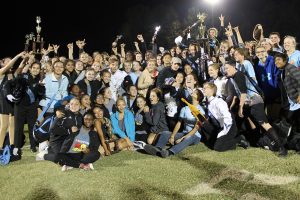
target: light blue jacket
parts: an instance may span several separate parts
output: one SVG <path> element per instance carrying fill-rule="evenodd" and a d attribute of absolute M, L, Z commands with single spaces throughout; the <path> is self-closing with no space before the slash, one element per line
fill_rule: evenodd
<path fill-rule="evenodd" d="M 130 111 L 126 109 L 124 113 L 124 121 L 126 133 L 120 129 L 119 124 L 119 114 L 118 110 L 116 113 L 111 114 L 111 120 L 113 131 L 115 134 L 122 138 L 126 138 L 127 136 L 133 143 L 135 140 L 135 123 L 134 116 Z"/>
<path fill-rule="evenodd" d="M 40 106 L 45 107 L 47 106 L 48 102 L 50 102 L 51 98 L 56 94 L 55 99 L 52 103 L 50 107 L 50 109 L 53 109 L 56 102 L 62 99 L 66 96 L 68 95 L 67 89 L 68 87 L 69 82 L 67 77 L 63 75 L 62 75 L 61 79 L 61 83 L 60 87 L 59 84 L 58 80 L 55 77 L 53 73 L 51 74 L 47 74 L 43 81 L 45 85 L 46 90 L 45 95 L 46 95 L 46 99 L 42 99 L 39 104 Z"/>

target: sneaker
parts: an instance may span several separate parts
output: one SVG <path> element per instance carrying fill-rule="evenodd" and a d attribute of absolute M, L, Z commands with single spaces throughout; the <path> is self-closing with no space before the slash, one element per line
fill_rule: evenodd
<path fill-rule="evenodd" d="M 159 154 L 158 153 L 162 152 L 161 151 L 159 148 L 152 145 L 147 144 L 147 145 L 144 146 L 144 148 L 145 152 L 146 152 L 151 155 L 155 156 Z"/>
<path fill-rule="evenodd" d="M 284 147 L 280 147 L 278 153 L 279 151 L 278 156 L 281 157 L 286 157 L 288 154 L 288 152 L 286 148 Z"/>
<path fill-rule="evenodd" d="M 91 163 L 85 164 L 81 163 L 79 167 L 81 169 L 85 171 L 93 170 L 94 168 L 92 164 Z"/>
<path fill-rule="evenodd" d="M 67 171 L 73 169 L 73 167 L 65 165 L 63 165 L 61 171 L 64 171 L 62 172 Z"/>
<path fill-rule="evenodd" d="M 249 143 L 243 135 L 241 135 L 240 138 L 241 138 L 238 144 L 238 146 L 242 147 L 242 148 L 246 149 L 251 145 Z"/>
<path fill-rule="evenodd" d="M 40 153 L 36 154 L 36 161 L 40 161 L 44 160 L 44 155 L 48 153 L 47 151 L 41 151 Z"/>
<path fill-rule="evenodd" d="M 87 171 L 92 170 L 89 164 L 86 164 L 83 166 L 83 170 Z"/>
<path fill-rule="evenodd" d="M 91 163 L 88 164 L 91 170 L 94 170 L 93 164 Z"/>
<path fill-rule="evenodd" d="M 161 150 L 160 154 L 162 158 L 165 158 L 169 156 L 170 155 L 170 151 L 165 149 L 164 149 L 162 150 Z"/>

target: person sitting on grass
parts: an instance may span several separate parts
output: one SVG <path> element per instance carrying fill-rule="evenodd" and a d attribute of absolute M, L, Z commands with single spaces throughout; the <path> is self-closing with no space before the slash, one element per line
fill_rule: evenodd
<path fill-rule="evenodd" d="M 117 110 L 115 113 L 111 114 L 111 120 L 113 131 L 116 135 L 116 136 L 120 138 L 118 145 L 121 145 L 117 148 L 120 150 L 123 150 L 123 146 L 125 150 L 125 148 L 133 149 L 133 143 L 135 140 L 135 122 L 134 117 L 132 112 L 127 109 L 126 110 L 126 105 L 125 100 L 121 97 L 119 97 L 116 104 L 117 106 Z"/>
<path fill-rule="evenodd" d="M 68 136 L 65 140 L 63 144 L 60 152 L 58 155 L 58 162 L 62 167 L 61 171 L 66 171 L 73 168 L 79 168 L 85 170 L 93 170 L 94 168 L 92 164 L 100 158 L 100 154 L 98 150 L 100 142 L 98 135 L 94 130 L 93 126 L 94 118 L 93 114 L 88 112 L 84 115 L 83 119 L 83 123 L 82 127 Z"/>
<path fill-rule="evenodd" d="M 145 118 L 146 122 L 150 125 L 150 133 L 147 139 L 147 143 L 149 144 L 153 144 L 156 140 L 159 134 L 163 133 L 165 131 L 169 131 L 166 119 L 165 108 L 164 104 L 162 103 L 162 99 L 163 95 L 161 89 L 157 88 L 153 88 L 150 93 L 150 97 L 151 109 L 147 106 L 144 107 Z"/>
<path fill-rule="evenodd" d="M 47 160 L 57 163 L 57 155 L 61 150 L 62 145 L 67 137 L 71 134 L 78 131 L 77 130 L 82 126 L 82 116 L 79 111 L 81 106 L 80 103 L 79 99 L 75 98 L 73 98 L 67 106 L 67 108 L 61 109 L 56 111 L 56 118 L 57 118 L 53 123 L 53 127 L 51 130 L 50 135 L 48 152 L 43 152 L 39 155 L 37 159 L 42 160 L 44 159 Z"/>
<path fill-rule="evenodd" d="M 176 124 L 174 129 L 172 133 L 168 131 L 163 132 L 159 138 L 157 143 L 155 146 L 151 145 L 145 145 L 144 149 L 148 154 L 155 155 L 165 158 L 171 155 L 177 154 L 186 148 L 186 147 L 200 143 L 201 136 L 198 131 L 199 127 L 197 119 L 193 115 L 189 107 L 186 106 L 181 109 L 178 122 Z M 203 99 L 204 97 L 202 93 L 199 89 L 195 89 L 193 93 L 191 94 L 192 98 L 192 104 L 197 107 L 200 112 L 204 114 L 204 110 L 199 104 Z M 164 149 L 168 142 L 172 145 L 169 149 Z M 182 124 L 184 125 L 183 132 L 179 132 Z"/>
<path fill-rule="evenodd" d="M 98 107 L 94 107 L 93 109 L 94 117 L 95 117 L 94 124 L 95 130 L 98 134 L 100 139 L 101 145 L 100 149 L 100 153 L 105 155 L 107 156 L 111 155 L 110 142 L 111 141 L 112 141 L 118 138 L 112 133 L 112 128 L 110 119 L 106 118 L 104 115 L 104 111 L 102 108 Z"/>

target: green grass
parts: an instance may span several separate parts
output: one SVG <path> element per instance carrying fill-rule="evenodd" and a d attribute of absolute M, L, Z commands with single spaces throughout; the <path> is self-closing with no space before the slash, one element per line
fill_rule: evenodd
<path fill-rule="evenodd" d="M 214 199 L 300 199 L 300 161 L 299 156 L 291 151 L 287 158 L 278 158 L 274 153 L 260 149 L 251 148 L 247 150 L 242 149 L 221 153 L 209 150 L 202 144 L 190 147 L 178 155 L 165 159 L 151 156 L 136 152 L 125 151 L 111 156 L 102 158 L 94 164 L 95 170 L 86 172 L 76 169 L 61 173 L 61 167 L 48 161 L 35 161 L 35 155 L 25 148 L 23 159 L 0 168 L 0 189 L 1 199 L 118 199 Z M 256 178 L 260 174 L 272 177 L 279 176 L 283 179 L 293 177 L 292 181 L 281 184 L 276 179 L 270 184 Z M 201 184 L 208 185 L 211 189 L 215 189 L 219 193 L 206 193 Z"/>

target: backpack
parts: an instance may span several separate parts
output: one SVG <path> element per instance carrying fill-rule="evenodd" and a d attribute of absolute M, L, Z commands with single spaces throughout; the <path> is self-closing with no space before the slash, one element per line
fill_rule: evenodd
<path fill-rule="evenodd" d="M 10 150 L 10 146 L 8 145 L 7 144 L 3 150 L 3 152 L 0 156 L 0 165 L 7 165 L 10 161 L 11 154 Z"/>
<path fill-rule="evenodd" d="M 39 143 L 43 142 L 50 139 L 50 133 L 52 128 L 54 124 L 55 118 L 56 118 L 55 115 L 54 115 L 45 119 L 41 125 L 35 124 L 33 128 L 33 136 L 35 140 Z"/>

